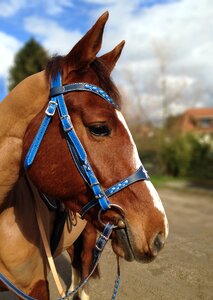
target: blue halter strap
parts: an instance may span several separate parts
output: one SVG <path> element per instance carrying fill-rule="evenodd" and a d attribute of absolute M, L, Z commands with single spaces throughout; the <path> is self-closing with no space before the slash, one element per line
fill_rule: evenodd
<path fill-rule="evenodd" d="M 102 98 L 116 109 L 118 109 L 118 106 L 108 94 L 98 87 L 94 85 L 86 83 L 75 83 L 62 86 L 62 84 L 60 72 L 58 72 L 56 77 L 52 79 L 50 93 L 51 99 L 48 104 L 47 108 L 45 112 L 45 116 L 26 156 L 24 165 L 26 170 L 32 165 L 42 140 L 50 122 L 55 113 L 56 109 L 57 109 L 61 123 L 66 139 L 67 143 L 76 166 L 84 180 L 88 184 L 92 190 L 95 198 L 91 201 L 82 209 L 81 214 L 82 217 L 93 207 L 98 204 L 100 205 L 101 209 L 105 211 L 110 208 L 110 203 L 108 198 L 133 183 L 140 180 L 148 180 L 149 176 L 143 166 L 142 166 L 133 174 L 127 178 L 122 180 L 111 187 L 104 192 L 93 171 L 87 158 L 87 155 L 75 131 L 62 94 L 74 91 L 85 91 L 94 93 Z"/>
<path fill-rule="evenodd" d="M 97 205 L 99 205 L 100 209 L 98 217 L 100 222 L 104 227 L 103 233 L 102 233 L 97 241 L 94 253 L 94 259 L 92 271 L 75 290 L 67 294 L 66 297 L 60 299 L 67 299 L 67 297 L 72 295 L 87 282 L 96 267 L 102 251 L 113 230 L 117 226 L 109 223 L 105 224 L 102 223 L 100 217 L 102 211 L 115 208 L 119 210 L 123 217 L 125 216 L 123 209 L 119 206 L 115 204 L 111 204 L 109 200 L 111 196 L 132 184 L 138 181 L 145 180 L 149 180 L 149 177 L 143 165 L 134 173 L 128 177 L 123 179 L 106 190 L 104 192 L 87 158 L 87 155 L 75 131 L 65 103 L 63 94 L 74 91 L 82 91 L 91 92 L 97 95 L 114 107 L 117 110 L 118 106 L 108 94 L 100 88 L 92 84 L 86 83 L 74 83 L 62 86 L 62 82 L 60 72 L 58 72 L 56 77 L 51 80 L 50 100 L 45 112 L 45 116 L 31 145 L 26 156 L 24 164 L 26 170 L 28 170 L 33 163 L 45 133 L 52 118 L 57 110 L 67 143 L 71 154 L 77 168 L 83 179 L 92 190 L 94 197 L 90 202 L 83 207 L 80 213 L 82 219 L 88 211 Z M 114 295 L 112 299 L 115 299 L 116 294 L 120 278 L 120 274 L 118 274 L 118 278 L 116 282 Z"/>

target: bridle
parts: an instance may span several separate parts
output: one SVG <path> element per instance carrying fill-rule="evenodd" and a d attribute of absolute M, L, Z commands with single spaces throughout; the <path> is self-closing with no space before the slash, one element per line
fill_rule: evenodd
<path fill-rule="evenodd" d="M 92 270 L 88 276 L 81 282 L 77 288 L 72 291 L 67 293 L 66 296 L 60 298 L 59 300 L 68 299 L 87 283 L 87 282 L 96 268 L 103 250 L 113 230 L 119 226 L 109 222 L 104 224 L 101 218 L 101 213 L 111 209 L 117 210 L 124 220 L 125 218 L 125 212 L 123 208 L 116 204 L 110 203 L 109 198 L 135 182 L 140 181 L 149 180 L 149 177 L 143 165 L 134 173 L 128 177 L 121 180 L 104 191 L 101 186 L 87 158 L 87 154 L 76 133 L 74 128 L 64 100 L 64 94 L 69 92 L 78 91 L 84 91 L 94 93 L 118 110 L 118 106 L 108 94 L 100 88 L 92 84 L 86 83 L 74 83 L 63 86 L 60 72 L 58 72 L 56 76 L 51 79 L 50 100 L 46 109 L 44 118 L 30 147 L 27 154 L 24 162 L 24 166 L 27 174 L 28 169 L 32 166 L 40 145 L 47 129 L 56 111 L 57 110 L 67 144 L 75 164 L 80 174 L 85 182 L 90 188 L 94 196 L 92 200 L 90 201 L 81 209 L 80 214 L 82 218 L 94 207 L 99 206 L 100 208 L 97 217 L 100 223 L 104 228 L 102 233 L 97 240 L 93 255 L 94 255 Z M 6 286 L 23 299 L 30 300 L 34 300 L 33 298 L 27 295 L 17 288 L 0 272 L 0 279 Z M 111 299 L 115 299 L 120 279 L 119 263 L 118 265 L 118 273 L 115 285 L 114 293 Z"/>
<path fill-rule="evenodd" d="M 69 92 L 78 91 L 84 91 L 94 93 L 118 110 L 118 106 L 108 94 L 100 88 L 92 84 L 86 83 L 74 83 L 63 86 L 60 72 L 58 72 L 56 76 L 51 79 L 50 100 L 46 109 L 44 118 L 31 145 L 25 158 L 24 165 L 26 173 L 33 163 L 45 133 L 56 111 L 57 110 L 67 143 L 74 162 L 80 174 L 85 182 L 90 188 L 94 196 L 94 198 L 85 205 L 81 210 L 80 214 L 82 218 L 87 214 L 89 210 L 96 206 L 100 207 L 97 217 L 100 223 L 104 228 L 102 233 L 97 240 L 94 252 L 94 258 L 91 273 L 81 282 L 77 288 L 72 291 L 67 293 L 65 297 L 61 297 L 59 300 L 68 299 L 87 283 L 93 272 L 96 268 L 103 250 L 113 230 L 119 226 L 109 222 L 105 225 L 101 219 L 101 213 L 111 209 L 118 210 L 123 219 L 125 219 L 125 213 L 122 207 L 116 204 L 110 203 L 109 198 L 116 193 L 120 192 L 121 190 L 138 181 L 149 180 L 149 177 L 143 165 L 134 173 L 128 177 L 121 180 L 104 191 L 101 186 L 87 158 L 87 155 L 75 131 L 64 100 L 64 94 Z M 0 272 L 0 280 L 11 290 L 23 299 L 30 300 L 35 300 L 35 299 L 25 294 L 15 286 Z M 115 299 L 120 279 L 119 263 L 118 265 L 118 273 L 112 298 Z"/>
<path fill-rule="evenodd" d="M 93 192 L 94 198 L 83 207 L 80 213 L 82 219 L 90 209 L 98 205 L 100 208 L 99 217 L 101 212 L 114 208 L 120 212 L 124 218 L 125 214 L 123 208 L 116 204 L 111 204 L 109 200 L 111 196 L 132 184 L 138 181 L 145 180 L 149 180 L 149 177 L 143 165 L 134 173 L 128 177 L 123 179 L 106 190 L 103 190 L 87 158 L 87 154 L 76 133 L 74 128 L 64 100 L 64 94 L 69 92 L 78 91 L 84 91 L 94 93 L 106 101 L 116 109 L 118 109 L 117 105 L 111 97 L 104 91 L 100 88 L 92 84 L 86 83 L 74 83 L 63 86 L 60 72 L 58 72 L 56 76 L 51 80 L 50 99 L 47 108 L 45 112 L 45 116 L 31 145 L 26 156 L 24 164 L 26 171 L 32 165 L 48 126 L 56 111 L 57 110 L 67 143 L 74 162 L 80 174 L 91 190 Z M 115 228 L 116 224 L 113 224 L 113 228 Z"/>

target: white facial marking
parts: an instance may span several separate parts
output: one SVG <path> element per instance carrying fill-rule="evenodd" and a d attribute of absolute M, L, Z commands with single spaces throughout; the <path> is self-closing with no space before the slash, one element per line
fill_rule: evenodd
<path fill-rule="evenodd" d="M 125 127 L 130 139 L 130 142 L 132 143 L 133 149 L 133 153 L 132 158 L 133 166 L 136 168 L 134 169 L 138 169 L 141 165 L 142 164 L 140 159 L 139 156 L 137 149 L 137 148 L 134 141 L 131 133 L 124 118 L 124 117 L 120 111 L 116 111 L 117 116 L 120 121 L 123 125 Z"/>
<path fill-rule="evenodd" d="M 151 182 L 152 181 L 144 181 L 150 193 L 151 197 L 153 201 L 154 206 L 166 217 L 164 217 L 165 233 L 165 237 L 169 236 L 168 235 L 168 223 L 164 208 L 162 204 L 161 200 L 158 193 L 155 188 Z"/>
<path fill-rule="evenodd" d="M 168 223 L 167 219 L 162 203 L 158 194 L 155 188 L 151 182 L 152 181 L 146 180 L 144 182 L 146 185 L 150 193 L 151 197 L 153 201 L 154 206 L 164 215 L 165 233 L 165 237 L 167 237 L 168 233 Z M 134 141 L 131 133 L 123 116 L 121 112 L 120 111 L 116 111 L 117 115 L 118 118 L 123 125 L 126 129 L 133 147 L 133 157 L 132 155 L 133 162 L 133 166 L 136 168 L 134 169 L 138 169 L 141 165 L 142 164 L 138 153 L 137 148 Z"/>

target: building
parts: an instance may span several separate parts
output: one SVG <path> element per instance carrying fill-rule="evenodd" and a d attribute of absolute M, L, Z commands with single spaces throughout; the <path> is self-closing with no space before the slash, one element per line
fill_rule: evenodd
<path fill-rule="evenodd" d="M 180 130 L 184 133 L 188 132 L 209 133 L 213 133 L 213 108 L 191 108 L 193 109 L 188 109 L 181 117 L 179 121 Z"/>

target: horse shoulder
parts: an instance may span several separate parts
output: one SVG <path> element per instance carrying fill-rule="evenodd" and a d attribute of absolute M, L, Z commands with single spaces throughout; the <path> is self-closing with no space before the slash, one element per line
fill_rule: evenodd
<path fill-rule="evenodd" d="M 1 206 L 6 198 L 7 194 L 13 187 L 17 180 L 18 180 L 21 160 L 22 150 L 22 145 L 23 143 L 21 139 L 16 137 L 5 137 L 0 139 L 0 206 Z"/>
<path fill-rule="evenodd" d="M 0 270 L 9 280 L 26 293 L 29 293 L 34 285 L 40 280 L 45 280 L 45 275 L 47 271 L 46 262 L 45 264 L 40 250 L 41 246 L 41 242 L 36 223 L 32 202 L 29 198 L 28 192 L 26 189 L 26 197 L 23 197 L 23 192 L 20 197 L 15 199 L 16 205 L 13 205 L 14 198 L 18 191 L 13 190 L 8 194 L 7 201 L 7 205 L 0 215 L 0 240 L 5 242 L 0 243 Z M 26 224 L 26 218 L 28 223 Z M 16 189 L 17 185 L 15 185 Z"/>

